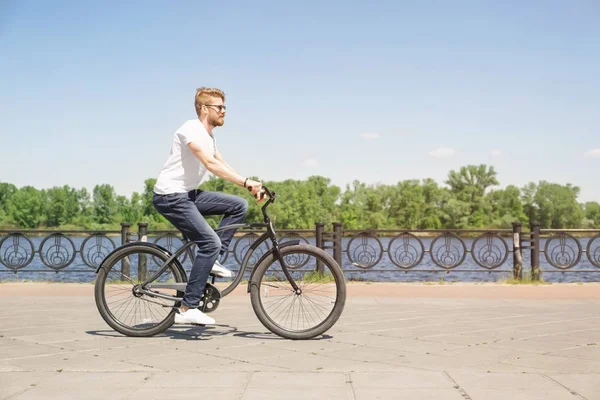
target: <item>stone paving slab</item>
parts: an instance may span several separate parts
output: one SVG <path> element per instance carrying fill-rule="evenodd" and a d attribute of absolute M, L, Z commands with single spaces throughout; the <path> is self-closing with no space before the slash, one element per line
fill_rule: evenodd
<path fill-rule="evenodd" d="M 418 285 L 365 285 L 350 290 L 346 308 L 338 323 L 323 337 L 308 341 L 289 341 L 273 335 L 262 326 L 254 314 L 248 297 L 237 292 L 222 301 L 214 316 L 218 324 L 210 327 L 177 326 L 153 338 L 127 338 L 110 329 L 97 313 L 90 285 L 26 284 L 26 290 L 19 291 L 19 284 L 0 284 L 0 399 L 128 399 L 141 396 L 148 398 L 195 398 L 210 396 L 221 399 L 500 399 L 600 399 L 600 285 L 551 285 L 551 290 L 531 288 L 535 293 L 526 293 L 527 288 L 493 285 L 490 297 L 477 285 L 460 285 L 460 290 L 452 291 L 445 285 Z"/>

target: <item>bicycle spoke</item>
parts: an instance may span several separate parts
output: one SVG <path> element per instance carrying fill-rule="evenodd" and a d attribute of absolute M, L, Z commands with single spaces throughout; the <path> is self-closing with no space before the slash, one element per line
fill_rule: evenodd
<path fill-rule="evenodd" d="M 284 274 L 278 261 L 273 262 L 263 274 L 259 291 L 264 311 L 272 322 L 283 329 L 293 332 L 300 332 L 320 325 L 327 320 L 333 311 L 339 291 L 334 280 L 333 272 L 327 264 L 323 263 L 322 273 L 317 273 L 316 267 L 319 260 L 307 251 L 307 253 L 289 254 L 285 256 L 287 260 L 302 260 L 303 265 L 288 270 L 301 291 L 298 295 Z"/>
<path fill-rule="evenodd" d="M 132 253 L 125 253 L 124 257 L 113 261 L 112 265 L 104 268 L 110 268 L 105 277 L 105 283 L 103 287 L 104 303 L 113 320 L 128 329 L 139 330 L 148 330 L 164 322 L 174 311 L 174 302 L 166 299 L 145 294 L 134 294 L 134 287 L 138 284 L 142 283 L 144 276 L 151 276 L 162 267 L 163 258 L 157 257 L 153 250 L 137 249 Z M 173 274 L 173 270 L 170 265 L 166 271 L 154 281 L 156 282 L 178 281 Z M 120 271 L 122 261 L 126 256 L 130 261 L 129 268 L 134 274 L 127 275 Z M 177 290 L 169 289 L 161 289 L 155 293 L 174 296 Z M 145 275 L 137 276 L 136 271 L 145 271 Z M 134 265 L 145 260 L 143 265 Z"/>
<path fill-rule="evenodd" d="M 318 312 L 323 312 L 322 310 L 328 311 L 326 308 L 314 302 L 315 301 L 309 298 L 310 297 L 305 297 L 308 302 L 312 305 L 315 312 L 320 313 Z M 323 314 L 326 316 L 326 315 L 324 312 Z M 315 307 L 316 305 L 316 309 Z M 319 309 L 320 307 L 320 311 Z"/>

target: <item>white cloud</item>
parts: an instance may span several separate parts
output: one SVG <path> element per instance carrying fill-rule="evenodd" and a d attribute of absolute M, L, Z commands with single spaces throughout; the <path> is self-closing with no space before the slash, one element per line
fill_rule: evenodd
<path fill-rule="evenodd" d="M 375 140 L 381 137 L 381 134 L 377 132 L 365 132 L 360 134 L 361 137 L 366 139 L 369 140 Z"/>
<path fill-rule="evenodd" d="M 597 149 L 593 149 L 585 153 L 585 156 L 589 157 L 596 158 L 600 157 L 600 148 L 595 148 Z"/>
<path fill-rule="evenodd" d="M 307 159 L 303 161 L 304 166 L 309 167 L 316 167 L 320 164 L 319 163 L 316 159 L 309 158 L 311 159 Z"/>
<path fill-rule="evenodd" d="M 502 152 L 499 150 L 492 150 L 490 153 L 491 156 L 494 157 L 498 157 L 502 155 Z"/>
<path fill-rule="evenodd" d="M 439 158 L 450 157 L 454 156 L 455 153 L 454 149 L 450 148 L 438 148 L 433 151 L 429 152 L 430 157 Z"/>

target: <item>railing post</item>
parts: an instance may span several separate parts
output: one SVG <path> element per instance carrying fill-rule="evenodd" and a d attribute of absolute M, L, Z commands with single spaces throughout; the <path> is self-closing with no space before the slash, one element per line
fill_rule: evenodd
<path fill-rule="evenodd" d="M 336 262 L 342 267 L 342 245 L 343 227 L 343 223 L 337 222 L 333 222 L 333 256 Z"/>
<path fill-rule="evenodd" d="M 531 277 L 532 281 L 536 281 L 540 279 L 540 262 L 539 258 L 540 254 L 540 227 L 538 223 L 531 223 L 531 235 L 532 240 L 531 251 Z"/>
<path fill-rule="evenodd" d="M 513 230 L 513 275 L 514 279 L 521 280 L 522 278 L 522 268 L 523 260 L 522 255 L 521 238 L 522 226 L 521 222 L 512 222 Z"/>
<path fill-rule="evenodd" d="M 123 245 L 127 243 L 131 225 L 128 223 L 121 223 L 121 245 Z"/>
<path fill-rule="evenodd" d="M 138 280 L 146 280 L 147 264 L 147 260 L 145 254 L 139 254 L 138 275 Z M 143 242 L 147 242 L 148 228 L 148 223 L 138 223 L 138 240 Z"/>
<path fill-rule="evenodd" d="M 324 224 L 322 223 L 315 223 L 315 245 L 321 249 L 323 249 L 323 240 Z"/>
<path fill-rule="evenodd" d="M 123 245 L 127 243 L 129 239 L 130 231 L 130 226 L 132 226 L 128 223 L 121 223 L 121 245 Z M 130 275 L 130 260 L 128 256 L 121 261 L 121 270 L 123 275 L 127 277 L 131 276 Z"/>
<path fill-rule="evenodd" d="M 323 240 L 324 224 L 322 223 L 315 223 L 315 244 L 318 248 L 323 249 Z M 323 274 L 324 270 L 322 261 L 317 260 L 316 270 L 319 274 Z"/>
<path fill-rule="evenodd" d="M 143 242 L 147 242 L 148 228 L 148 223 L 145 223 L 142 222 L 138 223 L 138 240 Z"/>

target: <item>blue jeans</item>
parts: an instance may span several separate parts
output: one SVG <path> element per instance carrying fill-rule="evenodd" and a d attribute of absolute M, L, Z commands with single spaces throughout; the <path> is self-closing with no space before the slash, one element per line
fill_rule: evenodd
<path fill-rule="evenodd" d="M 203 216 L 220 215 L 225 215 L 219 226 L 223 226 L 242 222 L 248 210 L 248 202 L 243 198 L 237 196 L 221 193 L 204 191 L 198 189 L 185 193 L 177 193 L 164 195 L 154 194 L 153 199 L 153 204 L 157 211 L 190 240 L 197 244 L 197 254 L 191 270 L 185 294 L 182 301 L 182 305 L 193 308 L 198 307 L 206 285 L 212 267 L 219 256 L 225 253 L 234 234 L 236 229 L 225 230 L 217 234 L 210 226 Z"/>

